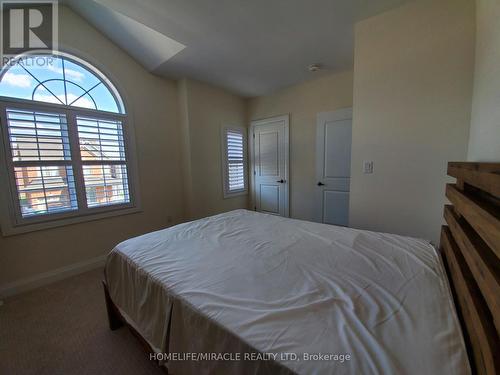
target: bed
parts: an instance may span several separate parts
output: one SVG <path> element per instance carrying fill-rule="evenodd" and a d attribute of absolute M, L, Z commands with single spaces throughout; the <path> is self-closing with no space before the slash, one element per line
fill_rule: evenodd
<path fill-rule="evenodd" d="M 294 220 L 245 210 L 236 210 L 130 239 L 116 246 L 107 258 L 104 286 L 110 326 L 114 330 L 125 323 L 136 333 L 155 359 L 173 374 L 467 374 L 476 369 L 476 354 L 469 362 L 466 346 L 479 347 L 467 334 L 465 343 L 460 322 L 466 316 L 455 309 L 452 293 L 463 295 L 455 286 L 451 290 L 446 271 L 435 248 L 425 240 Z M 445 249 L 455 248 L 448 228 L 443 228 Z M 456 260 L 447 256 L 446 267 L 454 273 Z M 490 369 L 497 370 L 496 359 L 491 357 Z M 489 344 L 496 345 L 494 335 Z"/>

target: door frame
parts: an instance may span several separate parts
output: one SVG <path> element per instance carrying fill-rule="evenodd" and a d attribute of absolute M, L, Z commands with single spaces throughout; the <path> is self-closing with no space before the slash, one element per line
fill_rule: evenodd
<path fill-rule="evenodd" d="M 316 120 L 316 141 L 315 172 L 315 187 L 318 181 L 318 177 L 323 173 L 320 169 L 321 162 L 320 161 L 324 154 L 325 140 L 320 135 L 319 131 L 326 119 L 335 121 L 350 120 L 352 121 L 353 117 L 353 110 L 352 106 L 347 108 L 343 108 L 331 111 L 326 111 L 317 113 Z M 323 223 L 324 213 L 324 203 L 322 199 L 324 197 L 319 197 L 319 189 L 315 189 L 315 209 L 314 218 L 316 222 Z M 351 154 L 351 162 L 352 160 L 352 152 Z M 350 187 L 349 192 L 350 194 Z"/>
<path fill-rule="evenodd" d="M 251 209 L 256 211 L 256 198 L 255 173 L 256 175 L 255 166 L 255 127 L 266 125 L 272 121 L 283 121 L 285 126 L 284 135 L 284 150 L 285 158 L 284 162 L 285 168 L 284 172 L 285 176 L 284 192 L 286 205 L 285 206 L 285 213 L 284 217 L 290 217 L 289 205 L 290 207 L 289 194 L 290 181 L 289 170 L 289 114 L 282 115 L 266 118 L 254 120 L 251 121 L 248 131 L 248 145 L 250 165 L 249 169 L 251 193 L 250 195 L 251 199 Z"/>

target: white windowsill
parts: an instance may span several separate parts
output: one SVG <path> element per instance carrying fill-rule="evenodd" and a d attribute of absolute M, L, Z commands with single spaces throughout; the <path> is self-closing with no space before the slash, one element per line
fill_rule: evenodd
<path fill-rule="evenodd" d="M 82 215 L 78 216 L 53 220 L 49 220 L 41 222 L 11 226 L 2 226 L 2 234 L 4 237 L 16 235 L 30 232 L 43 230 L 81 223 L 124 215 L 132 214 L 142 212 L 142 207 L 128 207 L 126 208 L 117 208 L 112 210 L 91 214 Z"/>
<path fill-rule="evenodd" d="M 244 190 L 246 191 L 242 191 L 231 193 L 224 193 L 224 199 L 227 199 L 239 196 L 246 195 L 248 194 L 248 190 Z"/>

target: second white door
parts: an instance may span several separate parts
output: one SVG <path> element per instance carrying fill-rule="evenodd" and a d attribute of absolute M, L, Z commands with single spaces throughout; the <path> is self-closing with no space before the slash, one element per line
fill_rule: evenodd
<path fill-rule="evenodd" d="M 261 212 L 288 217 L 289 216 L 288 193 L 289 182 L 288 179 L 288 168 L 289 148 L 288 150 L 289 122 L 288 115 L 263 120 L 253 121 L 251 125 L 252 148 L 253 195 L 256 210 Z"/>
<path fill-rule="evenodd" d="M 349 219 L 349 201 L 352 133 L 352 108 L 329 112 L 324 112 L 317 115 L 316 169 L 316 221 L 329 224 L 347 226 Z"/>

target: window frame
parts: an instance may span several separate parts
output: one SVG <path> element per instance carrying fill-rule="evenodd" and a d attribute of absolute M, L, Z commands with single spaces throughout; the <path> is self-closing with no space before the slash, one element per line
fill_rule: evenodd
<path fill-rule="evenodd" d="M 2 234 L 6 236 L 46 229 L 110 217 L 140 212 L 142 209 L 140 200 L 134 128 L 129 114 L 124 111 L 125 106 L 123 98 L 119 98 L 122 113 L 118 113 L 59 104 L 49 103 L 23 99 L 0 96 L 0 185 L 8 188 L 7 194 L 1 194 L 0 201 L 0 223 Z M 14 165 L 11 151 L 6 112 L 8 108 L 15 109 L 65 114 L 66 117 L 71 154 L 71 159 L 67 164 L 73 167 L 78 206 L 77 210 L 22 217 L 15 178 Z M 121 121 L 126 157 L 125 161 L 82 161 L 80 153 L 78 130 L 76 123 L 76 116 L 85 116 L 98 119 Z M 85 187 L 83 180 L 83 165 L 95 164 L 99 165 L 114 164 L 125 164 L 127 169 L 128 185 L 130 202 L 91 208 L 87 207 Z M 63 56 L 78 61 L 82 60 L 65 53 Z M 83 65 L 88 69 L 93 66 L 87 63 Z M 59 161 L 54 162 L 50 161 L 46 163 L 58 164 Z M 45 162 L 33 162 L 39 165 Z M 108 78 L 106 83 L 110 82 Z"/>
<path fill-rule="evenodd" d="M 246 128 L 239 126 L 223 126 L 221 129 L 221 148 L 222 170 L 222 175 L 223 197 L 225 199 L 231 198 L 248 194 L 248 166 L 247 143 L 247 132 Z M 229 165 L 228 161 L 227 142 L 227 135 L 229 131 L 237 132 L 241 134 L 243 146 L 243 162 L 244 188 L 239 190 L 231 191 L 229 189 L 229 173 L 228 169 Z"/>

